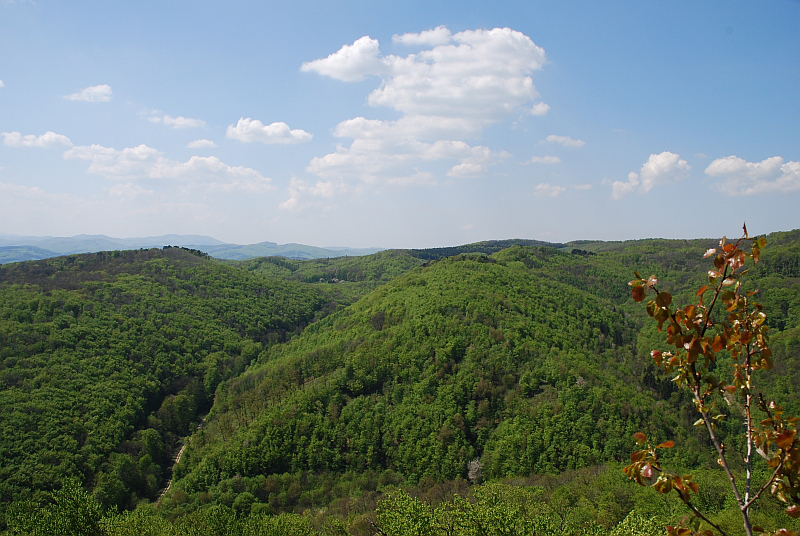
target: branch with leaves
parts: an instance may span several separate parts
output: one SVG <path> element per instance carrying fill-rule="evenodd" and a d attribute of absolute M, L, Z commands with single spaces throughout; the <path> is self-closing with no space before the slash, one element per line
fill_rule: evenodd
<path fill-rule="evenodd" d="M 648 314 L 657 321 L 659 333 L 666 331 L 666 343 L 675 350 L 666 351 L 652 350 L 651 356 L 656 365 L 673 379 L 676 386 L 688 388 L 699 416 L 694 426 L 705 427 L 741 512 L 745 532 L 749 535 L 766 532 L 751 523 L 751 507 L 767 488 L 781 501 L 789 505 L 785 513 L 794 518 L 800 517 L 800 442 L 797 437 L 797 418 L 784 415 L 783 409 L 773 401 L 766 401 L 755 385 L 754 376 L 758 371 L 771 369 L 773 364 L 768 342 L 768 327 L 763 306 L 755 301 L 756 291 L 745 291 L 743 280 L 748 262 L 757 263 L 767 240 L 763 238 L 750 238 L 744 225 L 742 237 L 729 243 L 723 236 L 717 248 L 707 249 L 705 258 L 713 257 L 713 268 L 707 272 L 708 284 L 700 287 L 696 294 L 697 303 L 673 308 L 671 294 L 658 289 L 656 276 L 642 278 L 639 274 L 629 283 L 634 301 L 643 302 L 649 293 L 656 296 L 645 304 Z M 675 527 L 667 527 L 669 535 L 712 535 L 712 530 L 699 530 L 703 521 L 722 535 L 726 533 L 691 504 L 691 492 L 696 494 L 699 488 L 690 475 L 679 476 L 663 471 L 657 449 L 674 447 L 672 440 L 652 447 L 643 433 L 636 433 L 633 439 L 644 448 L 631 453 L 631 464 L 624 468 L 626 475 L 641 485 L 649 485 L 665 495 L 675 490 L 695 516 Z M 744 452 L 740 453 L 745 472 L 743 482 L 737 479 L 728 462 L 730 453 L 718 434 L 717 423 L 726 416 L 717 408 L 732 403 L 736 397 L 741 401 L 744 427 Z M 729 352 L 733 369 L 730 383 L 721 381 L 714 372 L 718 352 Z M 773 471 L 767 481 L 754 488 L 753 464 L 757 455 L 765 458 Z M 781 529 L 775 535 L 794 536 L 792 531 Z"/>

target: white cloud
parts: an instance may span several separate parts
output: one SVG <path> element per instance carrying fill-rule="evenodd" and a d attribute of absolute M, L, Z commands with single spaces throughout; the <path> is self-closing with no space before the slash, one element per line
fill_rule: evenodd
<path fill-rule="evenodd" d="M 24 147 L 37 147 L 41 148 L 64 147 L 71 147 L 72 143 L 68 137 L 49 131 L 44 134 L 39 136 L 33 135 L 23 135 L 19 132 L 4 132 L 1 134 L 4 138 L 4 145 L 17 148 Z"/>
<path fill-rule="evenodd" d="M 478 163 L 463 162 L 454 166 L 447 172 L 447 176 L 462 178 L 479 177 L 486 174 L 486 167 L 484 164 Z"/>
<path fill-rule="evenodd" d="M 767 193 L 785 193 L 800 191 L 800 162 L 796 161 L 784 162 L 783 158 L 779 156 L 768 158 L 760 162 L 750 162 L 735 156 L 731 156 L 714 160 L 706 169 L 705 174 L 721 179 L 714 184 L 715 188 L 728 195 L 751 195 Z"/>
<path fill-rule="evenodd" d="M 686 160 L 682 160 L 677 154 L 666 151 L 658 154 L 651 154 L 648 161 L 644 163 L 639 173 L 630 172 L 627 181 L 613 181 L 612 186 L 612 198 L 617 199 L 637 189 L 641 193 L 649 192 L 655 185 L 675 182 L 685 179 L 691 169 Z"/>
<path fill-rule="evenodd" d="M 406 114 L 467 118 L 481 126 L 501 120 L 518 107 L 538 97 L 530 73 L 541 68 L 546 61 L 544 50 L 522 33 L 506 28 L 496 28 L 492 30 L 463 31 L 451 36 L 447 42 L 405 57 L 390 55 L 381 57 L 378 41 L 365 36 L 328 57 L 303 64 L 302 69 L 345 81 L 356 81 L 370 75 L 383 77 L 382 84 L 368 96 L 368 103 L 373 106 L 387 106 Z M 430 39 L 434 34 L 406 34 L 405 42 Z M 443 37 L 448 30 L 441 27 L 431 32 Z"/>
<path fill-rule="evenodd" d="M 554 156 L 534 156 L 527 162 L 535 164 L 556 164 L 561 162 L 561 158 Z"/>
<path fill-rule="evenodd" d="M 253 192 L 264 192 L 272 189 L 269 178 L 264 177 L 254 169 L 240 166 L 230 166 L 222 162 L 216 156 L 204 157 L 194 156 L 185 162 L 172 161 L 155 149 L 144 145 L 118 150 L 97 145 L 90 146 L 75 146 L 64 153 L 64 159 L 86 160 L 90 162 L 87 172 L 100 175 L 112 180 L 125 181 L 147 179 L 176 180 L 197 186 L 203 184 L 212 189 L 217 189 L 228 192 L 238 190 Z"/>
<path fill-rule="evenodd" d="M 452 35 L 449 29 L 444 26 L 439 26 L 431 30 L 426 30 L 419 33 L 407 33 L 400 35 L 395 34 L 392 38 L 392 42 L 413 46 L 435 46 L 448 44 L 452 40 Z"/>
<path fill-rule="evenodd" d="M 338 51 L 326 57 L 302 64 L 301 71 L 306 72 L 313 72 L 336 79 L 344 81 L 359 81 L 370 75 L 380 75 L 387 71 L 388 66 L 385 60 L 380 57 L 379 44 L 377 40 L 364 36 L 357 40 L 351 45 L 345 45 Z"/>
<path fill-rule="evenodd" d="M 456 140 L 438 140 L 432 143 L 423 142 L 406 135 L 407 124 L 400 122 L 365 121 L 341 125 L 333 133 L 338 136 L 345 134 L 359 135 L 349 147 L 339 146 L 336 152 L 312 160 L 305 170 L 326 179 L 353 179 L 366 183 L 376 182 L 381 178 L 387 180 L 398 177 L 406 177 L 414 173 L 412 169 L 419 164 L 447 160 L 458 161 L 448 172 L 449 177 L 472 177 L 484 174 L 490 164 L 508 157 L 508 153 L 492 150 L 483 146 L 471 146 L 465 142 Z"/>
<path fill-rule="evenodd" d="M 295 211 L 304 208 L 302 204 L 302 199 L 309 197 L 322 197 L 329 198 L 333 196 L 335 191 L 343 187 L 341 184 L 337 185 L 330 181 L 318 181 L 312 186 L 308 186 L 306 182 L 293 176 L 288 187 L 289 198 L 278 205 L 279 209 L 287 211 Z"/>
<path fill-rule="evenodd" d="M 527 113 L 544 114 L 550 107 L 542 101 L 530 107 L 539 97 L 530 75 L 546 62 L 545 52 L 525 35 L 507 28 L 459 32 L 453 35 L 446 27 L 440 26 L 432 30 L 393 36 L 394 42 L 426 49 L 405 56 L 381 55 L 378 41 L 366 36 L 328 56 L 302 65 L 301 70 L 345 81 L 359 81 L 371 76 L 380 77 L 379 86 L 368 95 L 367 102 L 371 107 L 385 106 L 402 114 L 399 119 L 388 121 L 358 117 L 340 122 L 332 132 L 336 138 L 352 138 L 351 144 L 339 144 L 335 152 L 312 159 L 305 171 L 343 184 L 351 180 L 360 185 L 405 184 L 431 184 L 442 170 L 441 165 L 429 170 L 424 167 L 436 162 L 451 160 L 446 176 L 469 177 L 487 176 L 491 165 L 509 156 L 506 152 L 468 144 L 464 139 L 478 136 L 482 128 L 500 121 L 521 110 Z M 298 195 L 305 195 L 304 190 L 297 188 Z"/>
<path fill-rule="evenodd" d="M 530 110 L 531 115 L 538 116 L 542 116 L 547 114 L 550 109 L 549 105 L 543 102 L 537 102 Z"/>
<path fill-rule="evenodd" d="M 578 184 L 574 185 L 570 185 L 570 188 L 576 190 L 588 190 L 592 189 L 592 185 L 590 184 Z"/>
<path fill-rule="evenodd" d="M 550 135 L 545 139 L 546 142 L 559 144 L 565 147 L 580 147 L 586 144 L 581 140 L 575 140 L 568 136 Z"/>
<path fill-rule="evenodd" d="M 612 196 L 614 199 L 618 199 L 635 190 L 640 185 L 639 176 L 636 172 L 630 172 L 627 181 L 614 181 L 612 184 Z"/>
<path fill-rule="evenodd" d="M 313 135 L 303 130 L 298 129 L 292 130 L 285 122 L 275 122 L 265 126 L 261 121 L 248 118 L 240 118 L 236 126 L 229 125 L 226 131 L 226 137 L 248 143 L 255 142 L 259 142 L 267 144 L 290 144 L 307 142 L 311 140 Z"/>
<path fill-rule="evenodd" d="M 91 86 L 84 88 L 64 97 L 66 100 L 75 100 L 91 102 L 106 102 L 111 100 L 113 92 L 110 86 L 106 84 L 100 84 L 102 85 Z"/>
<path fill-rule="evenodd" d="M 556 185 L 552 185 L 548 183 L 539 183 L 535 188 L 534 195 L 552 197 L 556 197 L 563 193 L 567 189 L 564 187 Z"/>
<path fill-rule="evenodd" d="M 200 139 L 193 141 L 186 145 L 186 148 L 198 149 L 201 148 L 216 148 L 219 146 L 215 142 L 205 139 Z"/>
<path fill-rule="evenodd" d="M 4 86 L 4 84 L 2 80 L 0 80 L 0 88 L 3 88 Z"/>
<path fill-rule="evenodd" d="M 167 126 L 178 129 L 181 128 L 199 128 L 205 126 L 205 121 L 201 120 L 202 119 L 187 118 L 181 116 L 175 117 L 171 117 L 167 115 L 160 117 L 156 116 L 147 118 L 148 120 L 154 123 L 162 123 Z"/>

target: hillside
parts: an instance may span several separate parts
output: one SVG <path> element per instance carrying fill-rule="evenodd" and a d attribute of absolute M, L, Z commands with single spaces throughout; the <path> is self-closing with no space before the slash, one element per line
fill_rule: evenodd
<path fill-rule="evenodd" d="M 177 489 L 196 496 L 236 478 L 260 480 L 258 475 L 372 471 L 394 472 L 413 482 L 425 477 L 442 480 L 465 476 L 468 461 L 480 456 L 487 477 L 557 472 L 621 458 L 634 431 L 656 420 L 655 434 L 675 429 L 678 424 L 668 412 L 658 409 L 658 392 L 631 386 L 630 372 L 646 373 L 634 352 L 635 329 L 611 304 L 528 269 L 524 260 L 547 262 L 549 257 L 570 256 L 553 251 L 517 249 L 490 256 L 451 257 L 415 270 L 382 286 L 352 306 L 308 328 L 298 340 L 272 350 L 240 378 L 230 382 L 219 392 L 203 431 L 194 438 L 178 473 Z"/>
<path fill-rule="evenodd" d="M 195 252 L 173 249 L 89 254 L 0 266 L 0 433 L 0 497 L 3 505 L 60 485 L 66 477 L 76 476 L 100 496 L 105 505 L 131 506 L 142 497 L 156 498 L 177 439 L 189 432 L 191 423 L 209 408 L 218 382 L 240 374 L 268 345 L 284 341 L 311 320 L 326 300 L 310 287 L 226 267 Z"/>
<path fill-rule="evenodd" d="M 529 478 L 531 482 L 570 482 L 587 471 L 620 487 L 618 468 L 609 473 L 596 468 L 628 459 L 634 430 L 679 443 L 670 460 L 685 467 L 713 467 L 684 396 L 645 359 L 660 339 L 641 307 L 631 302 L 627 284 L 634 270 L 655 274 L 678 301 L 688 301 L 705 278 L 707 240 L 644 240 L 523 246 L 501 241 L 466 245 L 448 250 L 383 251 L 369 256 L 299 261 L 276 257 L 220 262 L 197 252 L 177 248 L 73 256 L 0 266 L 0 407 L 13 409 L 0 415 L 0 489 L 4 511 L 13 499 L 36 498 L 75 475 L 104 507 L 130 508 L 145 498 L 153 499 L 169 475 L 170 459 L 183 436 L 191 435 L 169 492 L 156 509 L 140 509 L 141 515 L 191 520 L 222 511 L 240 516 L 300 512 L 338 512 L 352 534 L 373 534 L 364 524 L 384 491 L 398 485 L 420 491 L 448 489 L 439 501 L 462 489 L 477 462 L 485 479 Z M 795 382 L 800 364 L 800 231 L 771 234 L 761 262 L 747 277 L 766 307 L 777 367 L 764 386 L 795 415 L 800 408 Z M 632 491 L 614 488 L 618 497 L 588 516 L 614 527 L 631 509 Z M 721 431 L 733 438 L 740 421 L 731 418 Z M 538 502 L 558 490 L 547 484 Z M 207 411 L 202 429 L 194 429 Z"/>

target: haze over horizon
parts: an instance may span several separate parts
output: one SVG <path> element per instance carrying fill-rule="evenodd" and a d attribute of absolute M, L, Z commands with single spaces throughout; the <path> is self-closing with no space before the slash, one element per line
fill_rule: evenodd
<path fill-rule="evenodd" d="M 551 241 L 710 237 L 736 233 L 745 219 L 752 234 L 800 228 L 800 94 L 800 1 L 782 0 L 766 3 L 573 2 L 568 4 L 535 2 L 344 2 L 335 4 L 178 2 L 129 4 L 85 2 L 74 5 L 6 0 L 0 4 L 0 233 L 37 236 L 99 234 L 121 238 L 177 234 L 206 235 L 235 245 L 269 242 L 352 247 L 426 248 L 513 237 Z"/>

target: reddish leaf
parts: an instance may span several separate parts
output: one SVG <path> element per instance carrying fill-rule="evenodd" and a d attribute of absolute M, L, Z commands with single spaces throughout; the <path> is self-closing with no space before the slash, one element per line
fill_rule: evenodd
<path fill-rule="evenodd" d="M 646 293 L 644 287 L 640 285 L 636 286 L 633 286 L 631 291 L 633 299 L 638 303 L 644 300 Z"/>
<path fill-rule="evenodd" d="M 674 446 L 674 441 L 670 440 L 669 441 L 663 442 L 656 446 L 655 448 L 673 448 Z"/>
<path fill-rule="evenodd" d="M 788 515 L 794 519 L 797 519 L 800 515 L 800 506 L 796 505 L 789 506 L 786 510 L 787 515 Z"/>
<path fill-rule="evenodd" d="M 784 450 L 788 450 L 791 446 L 793 442 L 796 435 L 796 430 L 787 430 L 775 437 L 775 442 L 778 446 L 780 448 Z"/>
<path fill-rule="evenodd" d="M 708 286 L 703 286 L 697 291 L 696 296 L 701 296 L 708 288 Z"/>
<path fill-rule="evenodd" d="M 636 432 L 633 436 L 633 437 L 636 442 L 636 443 L 641 445 L 645 443 L 647 439 L 645 434 L 641 432 Z"/>
<path fill-rule="evenodd" d="M 709 248 L 711 249 L 707 249 L 704 255 L 704 258 L 707 258 L 715 254 L 717 250 L 714 248 Z"/>

